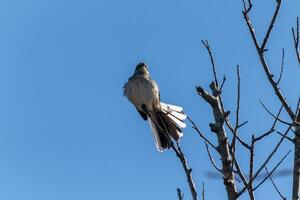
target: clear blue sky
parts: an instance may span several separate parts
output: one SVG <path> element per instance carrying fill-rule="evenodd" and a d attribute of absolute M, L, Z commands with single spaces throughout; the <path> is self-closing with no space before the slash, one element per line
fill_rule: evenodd
<path fill-rule="evenodd" d="M 224 88 L 224 100 L 227 108 L 231 110 L 235 109 L 235 65 L 240 63 L 242 80 L 242 98 L 241 119 L 250 121 L 240 132 L 246 140 L 253 133 L 261 133 L 270 127 L 271 120 L 258 103 L 260 98 L 275 111 L 279 108 L 279 104 L 264 76 L 241 14 L 242 4 L 239 0 L 220 1 L 182 0 L 149 1 L 141 0 L 91 0 L 87 1 L 71 0 L 1 0 L 0 5 L 0 156 L 0 199 L 9 200 L 97 200 L 101 199 L 110 200 L 128 199 L 135 200 L 176 200 L 176 188 L 180 187 L 186 195 L 185 199 L 190 199 L 190 195 L 180 163 L 172 152 L 158 153 L 155 148 L 154 143 L 148 124 L 144 122 L 131 104 L 123 97 L 122 87 L 132 73 L 136 64 L 142 60 L 148 63 L 152 76 L 160 85 L 162 101 L 182 105 L 187 113 L 213 141 L 215 136 L 208 130 L 208 123 L 213 119 L 210 109 L 205 102 L 196 95 L 194 87 L 199 84 L 206 88 L 212 79 L 208 55 L 199 40 L 208 39 L 215 55 L 219 76 L 226 72 L 228 80 Z M 286 48 L 286 65 L 281 87 L 294 109 L 299 93 L 299 70 L 292 47 L 291 28 L 300 12 L 300 2 L 296 0 L 283 1 L 283 6 L 269 44 L 268 61 L 275 75 L 279 74 L 281 47 Z M 182 147 L 193 170 L 193 174 L 198 188 L 205 182 L 208 199 L 225 199 L 225 191 L 220 180 L 212 180 L 205 177 L 205 172 L 213 169 L 208 159 L 203 142 L 189 125 L 184 132 Z M 252 15 L 258 36 L 261 40 L 274 8 L 275 0 L 256 1 Z M 257 198 L 280 199 L 268 181 L 265 187 L 257 192 Z M 258 146 L 257 160 L 261 162 L 278 137 L 273 138 Z M 276 179 L 283 193 L 290 197 L 291 177 Z M 240 161 L 245 168 L 248 160 L 247 154 L 238 148 Z M 282 155 L 292 147 L 287 141 L 281 148 L 277 155 Z M 292 164 L 292 153 L 283 167 L 290 168 Z M 279 160 L 279 156 L 275 156 L 273 163 Z"/>

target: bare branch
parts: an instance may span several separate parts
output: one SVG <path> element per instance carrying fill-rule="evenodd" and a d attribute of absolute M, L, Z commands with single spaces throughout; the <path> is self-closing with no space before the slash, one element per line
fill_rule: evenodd
<path fill-rule="evenodd" d="M 264 38 L 261 46 L 260 49 L 263 52 L 265 49 L 265 47 L 267 43 L 271 32 L 277 17 L 281 6 L 282 0 L 276 0 L 277 4 L 274 14 L 270 23 L 268 29 Z"/>
<path fill-rule="evenodd" d="M 256 178 L 260 173 L 262 170 L 267 164 L 273 156 L 278 149 L 282 142 L 283 142 L 284 138 L 285 137 L 281 137 L 281 138 L 273 150 L 266 159 L 261 166 L 254 175 L 252 179 L 250 179 L 248 185 L 241 190 L 238 194 L 239 197 L 248 187 L 250 187 L 250 185 Z M 292 126 L 289 126 L 285 133 L 284 132 L 284 136 L 286 136 L 290 130 Z"/>
<path fill-rule="evenodd" d="M 235 200 L 237 192 L 236 187 L 234 176 L 234 174 L 231 169 L 232 163 L 232 158 L 230 153 L 228 139 L 225 131 L 224 124 L 225 119 L 228 114 L 229 113 L 224 113 L 221 107 L 221 101 L 219 97 L 219 96 L 212 95 L 207 92 L 202 88 L 201 87 L 197 87 L 197 91 L 200 96 L 209 104 L 210 104 L 213 111 L 215 122 L 210 124 L 211 131 L 215 133 L 217 137 L 218 141 L 218 152 L 222 160 L 222 169 L 224 184 L 226 187 L 227 195 L 229 200 Z M 211 89 L 213 94 L 218 90 L 216 85 L 213 81 L 210 87 Z"/>
<path fill-rule="evenodd" d="M 242 171 L 239 164 L 237 160 L 235 160 L 236 173 L 241 179 L 245 187 L 247 184 L 248 184 L 243 172 Z"/>
<path fill-rule="evenodd" d="M 255 144 L 255 140 L 254 135 L 252 135 L 251 146 L 250 151 L 249 166 L 249 184 L 248 182 L 249 187 L 248 185 L 249 190 L 253 192 L 254 191 L 253 188 L 253 182 L 254 178 L 253 178 L 254 162 L 254 158 Z"/>
<path fill-rule="evenodd" d="M 209 85 L 212 91 L 212 95 L 210 94 L 201 87 L 197 87 L 197 93 L 208 103 L 209 103 L 212 108 L 215 120 L 215 123 L 210 124 L 211 131 L 216 133 L 218 140 L 218 149 L 217 147 L 218 152 L 221 157 L 222 161 L 222 170 L 225 187 L 226 185 L 227 195 L 229 200 L 234 200 L 237 193 L 236 186 L 234 180 L 234 175 L 231 169 L 232 163 L 233 161 L 230 154 L 228 141 L 225 130 L 223 125 L 225 120 L 228 116 L 230 112 L 225 112 L 221 97 L 220 95 L 221 93 L 218 82 L 215 65 L 211 50 L 207 40 L 205 42 L 202 40 L 203 44 L 206 48 L 210 57 L 214 76 L 214 81 Z"/>
<path fill-rule="evenodd" d="M 237 95 L 236 112 L 236 121 L 234 131 L 233 138 L 231 144 L 231 148 L 232 162 L 231 171 L 233 171 L 234 165 L 235 159 L 236 161 L 235 155 L 236 157 L 236 141 L 238 132 L 239 124 L 239 119 L 240 101 L 240 74 L 239 65 L 237 65 Z"/>
<path fill-rule="evenodd" d="M 255 138 L 255 140 L 254 138 L 255 142 L 260 140 L 267 136 L 275 131 L 275 129 L 271 128 L 270 130 L 260 136 Z"/>
<path fill-rule="evenodd" d="M 235 130 L 234 128 L 235 132 L 236 132 L 239 126 L 239 118 L 240 102 L 240 69 L 238 64 L 237 66 L 237 84 L 238 82 L 237 87 L 237 96 L 236 111 L 236 117 Z"/>
<path fill-rule="evenodd" d="M 217 104 L 217 98 L 209 94 L 208 93 L 208 92 L 203 89 L 203 88 L 199 86 L 197 87 L 196 88 L 197 92 L 200 96 L 204 98 L 205 100 L 206 101 L 212 106 Z"/>
<path fill-rule="evenodd" d="M 268 29 L 263 41 L 261 48 L 258 42 L 249 16 L 248 17 L 248 13 L 244 9 L 243 14 L 244 18 L 249 29 L 250 34 L 252 38 L 253 42 L 255 46 L 260 59 L 262 66 L 269 81 L 272 86 L 275 93 L 289 115 L 292 120 L 296 117 L 292 110 L 275 81 L 274 78 L 273 74 L 272 74 L 266 61 L 264 55 L 265 49 L 265 45 L 266 45 L 270 35 L 275 22 L 281 6 L 282 0 L 277 0 L 277 5 Z"/>
<path fill-rule="evenodd" d="M 183 200 L 184 195 L 182 193 L 180 189 L 181 188 L 177 188 L 177 190 L 178 200 Z"/>
<path fill-rule="evenodd" d="M 251 0 L 248 0 L 248 7 L 247 5 L 245 1 L 246 0 L 243 0 L 244 10 L 245 13 L 251 12 L 250 11 L 252 7 L 252 5 Z"/>
<path fill-rule="evenodd" d="M 202 186 L 202 200 L 205 200 L 205 186 L 203 181 Z"/>
<path fill-rule="evenodd" d="M 223 77 L 223 81 L 221 85 L 221 89 L 219 86 L 217 75 L 216 68 L 214 60 L 211 49 L 207 40 L 201 40 L 207 51 L 209 55 L 211 62 L 213 74 L 214 80 L 210 85 L 210 89 L 211 88 L 213 93 L 212 93 L 214 97 L 218 97 L 220 100 L 219 102 L 221 106 L 222 112 L 227 115 L 224 117 L 228 117 L 229 113 L 229 111 L 225 112 L 224 106 L 223 104 L 222 97 L 220 95 L 222 91 L 221 90 L 226 79 L 225 74 Z M 199 92 L 198 90 L 198 93 L 200 96 Z M 198 88 L 201 89 L 201 88 L 202 87 Z"/>
<path fill-rule="evenodd" d="M 290 125 L 288 126 L 292 125 L 292 124 L 281 119 L 276 117 L 264 104 L 260 99 L 260 104 L 261 104 L 268 114 L 270 114 L 273 118 L 278 120 L 280 122 L 286 125 Z"/>
<path fill-rule="evenodd" d="M 194 200 L 198 200 L 197 192 L 195 188 L 195 185 L 193 181 L 192 174 L 192 169 L 188 166 L 187 161 L 184 154 L 181 149 L 178 143 L 177 143 L 176 148 L 173 142 L 171 142 L 171 148 L 173 149 L 176 154 L 176 155 L 180 160 L 184 169 L 190 189 L 193 199 Z"/>
<path fill-rule="evenodd" d="M 154 121 L 153 121 L 156 125 L 161 131 L 161 132 L 165 134 L 165 135 L 168 139 L 170 144 L 170 146 L 174 151 L 176 155 L 179 159 L 185 172 L 187 179 L 188 184 L 190 189 L 193 200 L 198 200 L 197 192 L 196 189 L 192 176 L 192 170 L 188 165 L 187 161 L 183 152 L 182 151 L 180 146 L 178 142 L 176 142 L 176 146 L 175 146 L 173 141 L 169 134 L 165 133 L 160 125 Z M 147 113 L 148 116 L 152 116 L 151 115 L 145 108 L 144 112 Z"/>
<path fill-rule="evenodd" d="M 300 124 L 299 126 L 300 120 L 300 111 L 299 107 L 300 103 L 300 97 L 299 97 L 295 112 L 296 112 L 295 116 L 298 116 L 294 119 L 294 123 L 296 120 L 295 130 L 294 149 L 295 147 L 294 154 L 294 160 L 293 177 L 293 188 L 292 199 L 294 200 L 298 200 L 300 195 Z"/>
<path fill-rule="evenodd" d="M 226 118 L 225 121 L 227 127 L 233 135 L 235 135 L 236 138 L 240 143 L 241 144 L 247 149 L 250 150 L 250 145 L 249 145 L 245 142 L 242 140 L 238 134 L 238 129 L 242 127 L 243 126 L 249 122 L 247 121 L 243 122 L 242 124 L 238 125 L 238 128 L 236 132 L 231 123 L 229 120 L 229 118 Z"/>
<path fill-rule="evenodd" d="M 187 119 L 192 123 L 192 127 L 195 131 L 196 129 L 196 131 L 202 139 L 217 151 L 218 151 L 216 146 L 210 142 L 210 140 L 206 138 L 202 132 L 200 131 L 196 125 L 188 115 Z"/>
<path fill-rule="evenodd" d="M 253 189 L 254 191 L 262 185 L 274 172 L 280 165 L 288 155 L 291 151 L 290 149 L 285 155 L 277 164 L 267 176 Z"/>
<path fill-rule="evenodd" d="M 236 168 L 235 174 L 236 173 L 238 175 L 242 182 L 243 182 L 244 186 L 247 186 L 248 184 L 248 183 L 244 175 L 244 174 L 241 169 L 237 160 L 235 158 L 234 164 Z M 255 199 L 253 189 L 252 191 L 249 187 L 247 188 L 248 194 L 251 200 L 254 200 Z"/>
<path fill-rule="evenodd" d="M 272 177 L 267 168 L 268 167 L 265 167 L 266 173 L 268 174 L 270 181 L 271 179 L 272 184 L 279 195 L 283 200 L 286 200 L 286 197 L 283 196 L 276 185 Z"/>
<path fill-rule="evenodd" d="M 239 124 L 237 128 L 239 129 L 240 128 L 249 122 L 247 121 L 244 122 L 240 124 Z"/>
<path fill-rule="evenodd" d="M 287 136 L 284 136 L 281 132 L 277 131 L 277 134 L 281 135 L 283 137 L 294 144 L 295 144 L 294 140 L 291 138 Z"/>
<path fill-rule="evenodd" d="M 222 91 L 222 89 L 225 83 L 226 79 L 226 77 L 224 73 L 223 78 L 220 88 L 220 91 Z"/>
<path fill-rule="evenodd" d="M 255 138 L 255 140 L 254 138 L 255 142 L 260 140 L 267 136 L 275 131 L 275 127 L 276 123 L 278 120 L 280 115 L 283 108 L 283 107 L 282 105 L 278 112 L 272 125 L 270 129 L 268 129 L 270 130 L 260 136 Z"/>
<path fill-rule="evenodd" d="M 242 11 L 243 15 L 249 29 L 249 31 L 250 33 L 255 46 L 258 51 L 260 50 L 260 47 L 258 42 L 256 38 L 254 28 L 248 15 L 248 14 L 250 11 L 252 7 L 252 5 L 252 3 L 250 8 L 249 6 L 248 10 L 245 5 L 245 1 L 243 0 L 244 4 L 244 11 Z"/>
<path fill-rule="evenodd" d="M 277 82 L 276 83 L 278 86 L 280 82 L 282 77 L 283 73 L 284 64 L 285 52 L 284 48 L 282 48 L 282 54 L 281 65 L 281 69 L 279 78 Z"/>
<path fill-rule="evenodd" d="M 218 167 L 213 158 L 210 152 L 209 147 L 206 141 L 205 140 L 205 144 L 208 155 L 211 162 L 214 167 L 218 172 L 222 173 L 222 169 Z"/>
<path fill-rule="evenodd" d="M 205 40 L 201 40 L 201 41 L 207 50 L 208 51 L 212 66 L 214 79 L 216 85 L 219 90 L 219 86 L 217 77 L 215 65 L 214 58 L 213 58 L 211 50 L 209 44 L 207 40 L 203 41 Z"/>
<path fill-rule="evenodd" d="M 299 65 L 300 63 L 300 59 L 299 44 L 299 17 L 297 17 L 296 31 L 293 27 L 292 30 L 292 32 L 294 44 L 296 55 Z"/>

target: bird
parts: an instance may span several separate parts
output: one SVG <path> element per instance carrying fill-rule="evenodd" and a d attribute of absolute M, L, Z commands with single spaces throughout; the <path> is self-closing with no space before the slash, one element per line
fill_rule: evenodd
<path fill-rule="evenodd" d="M 143 63 L 136 64 L 136 66 L 133 74 L 124 85 L 123 89 L 124 96 L 126 96 L 130 102 L 134 105 L 136 109 L 141 116 L 143 120 L 147 121 L 148 119 L 154 138 L 156 147 L 159 152 L 163 152 L 171 147 L 173 143 L 173 141 L 178 142 L 183 135 L 182 130 L 186 125 L 184 121 L 188 116 L 183 112 L 183 108 L 179 106 L 174 105 L 161 102 L 160 97 L 160 93 L 159 88 L 156 82 L 151 79 L 147 64 Z"/>

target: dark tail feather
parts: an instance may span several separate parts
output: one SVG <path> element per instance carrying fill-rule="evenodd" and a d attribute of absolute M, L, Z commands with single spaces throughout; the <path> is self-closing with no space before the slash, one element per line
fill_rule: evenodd
<path fill-rule="evenodd" d="M 160 128 L 162 126 L 158 127 L 156 125 L 158 136 L 160 141 L 160 145 L 162 150 L 169 149 L 171 144 L 170 144 L 171 142 L 169 137 L 164 130 Z"/>
<path fill-rule="evenodd" d="M 160 112 L 156 112 L 155 115 L 155 128 L 157 132 L 160 141 L 160 145 L 162 149 L 169 149 L 171 144 L 171 138 L 176 141 L 178 141 L 180 137 L 181 130 L 172 119 L 171 119 L 164 113 Z"/>
<path fill-rule="evenodd" d="M 173 139 L 177 142 L 179 140 L 181 131 L 180 127 L 177 126 L 176 123 L 165 114 L 161 112 L 158 113 L 159 124 L 164 124 L 164 128 L 163 128 L 165 133 L 166 133 Z"/>

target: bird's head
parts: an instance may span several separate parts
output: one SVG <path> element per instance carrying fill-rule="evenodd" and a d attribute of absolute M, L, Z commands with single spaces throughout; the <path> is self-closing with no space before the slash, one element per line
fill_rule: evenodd
<path fill-rule="evenodd" d="M 136 75 L 149 76 L 149 73 L 147 65 L 144 63 L 140 63 L 137 65 L 136 66 L 134 74 Z"/>

